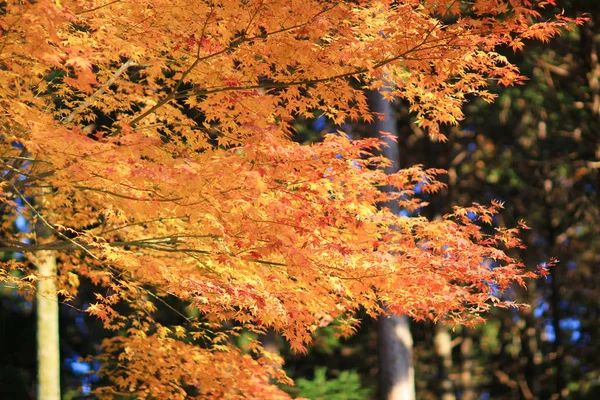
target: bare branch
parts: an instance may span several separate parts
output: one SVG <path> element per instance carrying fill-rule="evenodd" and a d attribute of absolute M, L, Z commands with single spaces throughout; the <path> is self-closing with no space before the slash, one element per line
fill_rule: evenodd
<path fill-rule="evenodd" d="M 64 122 L 69 123 L 82 112 L 86 109 L 93 104 L 94 100 L 104 93 L 108 87 L 114 83 L 129 67 L 137 65 L 137 63 L 132 60 L 128 60 L 118 69 L 112 77 L 103 84 L 89 97 L 83 102 L 64 119 Z"/>

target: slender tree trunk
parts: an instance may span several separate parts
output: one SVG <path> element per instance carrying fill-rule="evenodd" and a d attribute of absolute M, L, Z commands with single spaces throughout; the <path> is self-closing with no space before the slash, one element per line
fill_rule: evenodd
<path fill-rule="evenodd" d="M 36 264 L 39 275 L 36 298 L 37 304 L 37 347 L 38 369 L 38 400 L 60 400 L 60 362 L 58 317 L 59 313 L 57 291 L 55 281 L 57 264 L 55 256 L 52 251 L 44 251 L 37 254 Z"/>
<path fill-rule="evenodd" d="M 564 351 L 561 327 L 560 322 L 562 318 L 561 307 L 561 278 L 559 269 L 555 265 L 551 270 L 551 286 L 550 307 L 552 315 L 552 325 L 555 336 L 553 344 L 555 356 L 555 391 L 553 399 L 561 400 L 565 398 L 565 394 L 566 382 L 564 374 Z M 551 219 L 549 222 L 550 226 L 548 236 L 551 250 L 555 239 Z"/>
<path fill-rule="evenodd" d="M 379 343 L 378 347 L 380 371 L 380 398 L 387 400 L 415 400 L 414 372 L 412 347 L 413 342 L 408 319 L 405 315 L 390 315 L 379 319 Z M 396 138 L 398 134 L 394 107 L 378 92 L 371 92 L 369 96 L 371 110 L 381 115 L 384 119 L 376 119 L 374 126 L 375 135 L 380 136 L 381 131 L 389 133 Z M 382 155 L 393 162 L 387 169 L 388 173 L 396 172 L 399 167 L 399 149 L 396 141 L 386 138 L 382 138 L 388 145 L 382 148 Z M 396 213 L 400 211 L 397 204 L 388 204 L 389 209 Z"/>
<path fill-rule="evenodd" d="M 525 399 L 540 399 L 540 378 L 541 372 L 540 370 L 542 359 L 539 343 L 539 331 L 536 327 L 536 323 L 532 308 L 528 308 L 522 311 L 522 317 L 518 324 L 520 330 L 522 350 L 521 359 L 521 374 L 523 378 L 522 389 L 522 394 Z M 532 283 L 523 297 L 526 303 L 533 304 L 536 297 L 536 285 Z"/>
<path fill-rule="evenodd" d="M 473 381 L 473 359 L 471 355 L 471 351 L 473 346 L 473 339 L 470 331 L 464 329 L 462 340 L 460 347 L 461 361 L 461 379 L 462 393 L 461 400 L 473 400 L 477 398 L 474 388 Z"/>
<path fill-rule="evenodd" d="M 562 318 L 561 305 L 561 283 L 562 285 L 561 269 L 554 265 L 550 270 L 551 283 L 550 307 L 552 318 L 552 325 L 555 336 L 553 343 L 555 358 L 555 392 L 552 399 L 561 400 L 565 398 L 568 391 L 566 387 L 566 381 L 564 372 L 564 350 L 560 323 Z M 554 215 L 553 201 L 554 185 L 553 181 L 549 178 L 543 182 L 544 198 L 544 213 L 547 225 L 547 247 L 546 252 L 549 254 L 558 255 L 557 248 L 555 245 L 557 236 Z M 551 155 L 548 154 L 548 145 L 545 143 L 546 135 L 540 135 L 540 149 L 541 159 L 545 164 L 543 171 L 545 177 L 551 176 L 551 169 L 550 164 Z"/>
<path fill-rule="evenodd" d="M 438 360 L 439 386 L 438 392 L 440 400 L 455 400 L 456 398 L 454 393 L 452 381 L 449 377 L 450 372 L 452 368 L 452 342 L 450 334 L 447 327 L 440 323 L 435 325 L 435 333 L 434 342 Z"/>

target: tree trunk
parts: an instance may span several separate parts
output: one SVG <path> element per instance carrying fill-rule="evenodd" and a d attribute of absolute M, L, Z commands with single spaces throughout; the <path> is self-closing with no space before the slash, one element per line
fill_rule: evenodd
<path fill-rule="evenodd" d="M 435 336 L 434 341 L 438 360 L 439 382 L 439 398 L 442 400 L 456 400 L 456 397 L 454 393 L 452 381 L 449 376 L 452 368 L 452 341 L 448 328 L 440 323 L 435 325 Z"/>
<path fill-rule="evenodd" d="M 379 343 L 378 347 L 380 371 L 380 398 L 387 400 L 415 400 L 414 371 L 412 350 L 413 342 L 408 319 L 406 316 L 393 315 L 379 318 Z M 380 92 L 371 92 L 369 98 L 371 110 L 384 118 L 382 119 L 375 118 L 374 127 L 374 134 L 379 137 L 381 131 L 389 133 L 396 138 L 398 134 L 394 108 L 390 102 L 384 99 Z M 382 148 L 382 155 L 393 162 L 385 171 L 391 174 L 399 169 L 399 149 L 396 141 L 386 138 L 381 138 L 388 144 Z M 399 207 L 395 204 L 387 204 L 391 211 L 399 213 Z"/>
<path fill-rule="evenodd" d="M 263 335 L 259 335 L 259 339 L 264 349 L 274 354 L 280 355 L 279 345 L 277 335 L 271 328 Z"/>
<path fill-rule="evenodd" d="M 383 400 L 411 400 L 415 399 L 414 375 L 414 369 L 412 359 L 412 352 L 413 342 L 410 330 L 408 317 L 404 316 L 392 315 L 388 317 L 381 317 L 379 321 L 379 353 L 380 375 L 380 398 Z"/>
<path fill-rule="evenodd" d="M 60 400 L 60 363 L 59 340 L 59 327 L 58 323 L 59 317 L 58 299 L 55 281 L 57 264 L 55 256 L 52 251 L 44 251 L 37 254 L 36 264 L 39 275 L 36 298 L 37 304 L 37 347 L 38 369 L 38 400 Z"/>
<path fill-rule="evenodd" d="M 471 354 L 471 350 L 473 346 L 473 339 L 470 332 L 464 328 L 462 340 L 460 347 L 461 361 L 461 377 L 462 395 L 461 400 L 472 400 L 477 399 L 472 380 L 473 364 L 473 360 Z"/>

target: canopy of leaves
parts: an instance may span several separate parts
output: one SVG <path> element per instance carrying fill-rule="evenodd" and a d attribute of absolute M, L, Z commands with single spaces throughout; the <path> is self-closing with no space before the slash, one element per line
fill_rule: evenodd
<path fill-rule="evenodd" d="M 105 341 L 104 369 L 113 384 L 99 390 L 101 397 L 127 393 L 158 398 L 207 398 L 286 397 L 271 382 L 272 377 L 288 383 L 275 358 L 253 342 L 240 350 L 225 339 L 243 328 L 260 332 L 269 327 L 283 333 L 294 349 L 303 350 L 316 329 L 338 319 L 340 334 L 351 334 L 354 314 L 360 307 L 375 315 L 384 308 L 417 317 L 474 323 L 492 304 L 503 305 L 493 294 L 530 275 L 504 250 L 520 245 L 516 229 L 482 229 L 502 205 L 462 207 L 438 221 L 397 215 L 376 205 L 393 201 L 411 212 L 425 205 L 413 196 L 415 186 L 432 193 L 444 186 L 434 179 L 440 172 L 415 166 L 387 176 L 383 170 L 389 161 L 372 155 L 381 144 L 375 140 L 353 141 L 343 135 L 332 135 L 314 146 L 300 146 L 289 139 L 294 118 L 320 113 L 339 123 L 351 119 L 372 120 L 362 89 L 388 88 L 387 94 L 407 99 L 420 125 L 440 140 L 439 123 L 455 123 L 462 118 L 461 107 L 469 96 L 494 97 L 484 90 L 489 78 L 508 85 L 522 80 L 517 69 L 495 50 L 500 44 L 520 50 L 524 39 L 548 40 L 571 22 L 559 15 L 550 22 L 536 22 L 537 8 L 547 2 L 482 0 L 466 3 L 455 1 L 340 1 L 292 0 L 244 1 L 156 0 L 98 1 L 8 1 L 1 5 L 0 81 L 2 172 L 0 184 L 2 251 L 55 250 L 62 260 L 58 279 L 63 296 L 74 296 L 81 277 L 98 285 L 97 301 L 86 310 L 119 334 Z M 183 325 L 165 327 L 154 319 L 154 310 L 174 296 L 198 311 L 199 318 L 186 317 Z M 0 271 L 0 278 L 28 288 L 36 276 L 25 263 L 9 262 Z M 12 228 L 19 214 L 52 231 L 55 237 L 45 240 Z M 235 328 L 225 333 L 222 322 L 235 321 Z M 496 260 L 498 268 L 487 268 L 487 259 Z"/>

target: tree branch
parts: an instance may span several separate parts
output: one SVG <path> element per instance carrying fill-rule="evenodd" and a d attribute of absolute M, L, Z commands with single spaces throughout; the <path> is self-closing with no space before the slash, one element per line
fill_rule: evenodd
<path fill-rule="evenodd" d="M 76 108 L 66 117 L 65 116 L 64 122 L 69 123 L 82 112 L 90 106 L 94 101 L 97 98 L 105 92 L 107 88 L 115 82 L 129 67 L 134 66 L 138 64 L 132 60 L 128 60 L 118 69 L 112 77 L 103 84 L 89 97 Z"/>

